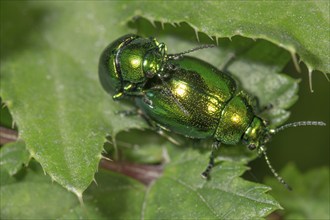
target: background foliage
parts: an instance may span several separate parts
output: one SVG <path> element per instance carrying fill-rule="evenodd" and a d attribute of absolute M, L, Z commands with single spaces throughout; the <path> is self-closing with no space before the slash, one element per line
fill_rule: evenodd
<path fill-rule="evenodd" d="M 276 200 L 264 193 L 270 190 L 267 186 L 246 181 L 239 177 L 248 169 L 244 166 L 256 156 L 240 146 L 224 148 L 219 152 L 218 165 L 212 174 L 212 180 L 207 182 L 199 178 L 199 174 L 206 164 L 209 152 L 209 142 L 195 142 L 174 136 L 181 142 L 181 146 L 173 146 L 169 141 L 154 134 L 130 129 L 143 129 L 147 127 L 144 121 L 137 117 L 124 118 L 114 114 L 116 110 L 132 108 L 130 104 L 116 103 L 101 88 L 97 74 L 98 57 L 104 47 L 119 36 L 131 32 L 147 36 L 154 36 L 167 44 L 170 54 L 197 46 L 196 35 L 202 43 L 218 43 L 220 48 L 205 50 L 193 54 L 219 67 L 234 53 L 236 57 L 227 69 L 250 94 L 259 98 L 261 105 L 274 104 L 274 109 L 264 116 L 276 126 L 287 120 L 290 114 L 287 109 L 297 101 L 298 81 L 292 77 L 303 77 L 298 94 L 308 98 L 300 101 L 293 107 L 290 121 L 303 120 L 323 120 L 329 124 L 329 87 L 321 73 L 314 74 L 314 94 L 309 93 L 307 74 L 316 69 L 329 74 L 329 3 L 320 1 L 299 3 L 291 2 L 212 2 L 191 4 L 187 3 L 133 2 L 39 2 L 1 1 L 1 98 L 10 111 L 19 132 L 19 139 L 25 141 L 6 145 L 1 148 L 1 217 L 12 218 L 41 216 L 47 218 L 70 218 L 74 217 L 115 218 L 178 218 L 203 217 L 216 218 L 263 217 L 280 207 Z M 329 126 L 320 128 L 313 127 L 288 130 L 277 135 L 269 146 L 270 156 L 275 167 L 282 167 L 289 161 L 295 161 L 300 169 L 329 165 Z M 95 176 L 107 134 L 112 143 L 117 134 L 117 153 L 111 144 L 106 144 L 107 156 L 125 161 L 153 164 L 165 162 L 163 175 L 148 187 L 125 176 L 102 170 Z M 260 179 L 268 170 L 262 159 L 252 163 L 252 173 Z M 303 75 L 296 74 L 291 59 L 297 53 L 307 67 L 301 64 Z M 304 178 L 328 180 L 329 174 L 328 169 L 322 169 Z M 325 197 L 318 205 L 325 215 L 329 215 L 329 197 Z M 81 198 L 84 191 L 85 205 L 83 209 L 74 196 L 60 187 L 58 183 Z M 1 111 L 1 125 L 11 125 L 9 115 Z M 20 169 L 22 163 L 26 164 L 30 157 L 34 158 L 28 168 Z M 283 173 L 286 178 L 297 171 L 290 170 Z M 329 184 L 322 185 L 322 190 L 329 193 Z M 295 208 L 302 212 L 308 201 L 304 200 L 304 205 Z M 30 204 L 38 204 L 45 209 L 37 209 Z M 255 181 L 250 171 L 245 176 Z M 91 184 L 94 178 L 99 185 Z M 48 176 L 57 183 L 52 184 Z M 49 192 L 56 196 L 49 198 Z M 169 205 L 168 200 L 176 201 Z M 300 194 L 307 194 L 307 189 Z M 42 175 L 42 169 L 47 175 Z"/>

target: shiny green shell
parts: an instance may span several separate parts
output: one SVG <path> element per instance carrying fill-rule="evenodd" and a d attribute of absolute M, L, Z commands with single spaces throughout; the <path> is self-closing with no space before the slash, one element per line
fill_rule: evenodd
<path fill-rule="evenodd" d="M 220 71 L 213 66 L 201 60 L 191 57 L 185 56 L 177 60 L 168 61 L 167 65 L 172 67 L 164 70 L 170 77 L 166 81 L 167 86 L 159 89 L 151 83 L 150 88 L 145 88 L 145 95 L 151 103 L 147 103 L 141 98 L 136 98 L 136 104 L 149 118 L 160 126 L 171 131 L 193 138 L 209 138 L 213 137 L 222 142 L 228 144 L 236 144 L 240 142 L 244 133 L 252 121 L 254 116 L 253 110 L 246 97 L 243 93 L 237 93 L 237 87 L 235 81 L 228 75 Z M 175 98 L 186 111 L 185 113 L 173 100 Z M 170 90 L 174 97 L 168 95 L 167 90 Z"/>
<path fill-rule="evenodd" d="M 159 44 L 155 38 L 144 38 L 132 34 L 126 35 L 118 39 L 107 46 L 101 55 L 99 65 L 99 78 L 104 89 L 115 96 L 112 97 L 116 98 L 127 95 L 136 95 L 140 94 L 143 87 L 148 78 L 152 78 L 156 74 L 161 71 L 161 67 L 165 58 L 166 48 L 164 44 Z"/>

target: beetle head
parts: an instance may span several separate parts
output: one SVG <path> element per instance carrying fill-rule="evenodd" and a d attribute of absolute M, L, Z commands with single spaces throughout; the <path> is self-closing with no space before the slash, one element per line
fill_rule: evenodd
<path fill-rule="evenodd" d="M 245 132 L 243 136 L 242 141 L 243 144 L 248 146 L 249 149 L 252 150 L 259 148 L 259 147 L 264 145 L 270 141 L 271 135 L 265 121 L 258 117 L 254 117 L 253 121 Z"/>

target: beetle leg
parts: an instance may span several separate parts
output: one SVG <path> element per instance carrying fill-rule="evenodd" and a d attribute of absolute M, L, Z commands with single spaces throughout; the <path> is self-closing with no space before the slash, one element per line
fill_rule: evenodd
<path fill-rule="evenodd" d="M 212 146 L 212 149 L 209 162 L 207 167 L 203 173 L 201 175 L 203 178 L 208 179 L 211 171 L 214 166 L 214 155 L 216 150 L 220 147 L 221 143 L 222 142 L 216 141 L 215 141 Z"/>
<path fill-rule="evenodd" d="M 253 44 L 249 44 L 251 45 L 248 45 L 242 48 L 242 50 L 234 52 L 229 53 L 227 56 L 227 57 L 223 63 L 220 67 L 219 69 L 224 72 L 227 73 L 229 73 L 228 68 L 231 64 L 237 57 L 239 58 L 239 56 L 238 56 L 236 57 L 237 54 L 243 54 L 249 50 L 253 47 Z"/>
<path fill-rule="evenodd" d="M 145 96 L 144 95 L 142 99 L 144 103 L 145 102 L 147 105 L 152 106 L 152 104 L 153 104 L 151 100 Z"/>
<path fill-rule="evenodd" d="M 254 97 L 250 98 L 251 102 L 251 104 L 254 108 L 255 109 L 255 113 L 259 115 L 266 113 L 272 109 L 273 107 L 273 106 L 270 102 L 268 105 L 261 107 L 259 100 L 255 95 Z"/>
<path fill-rule="evenodd" d="M 156 132 L 160 135 L 165 138 L 172 143 L 176 145 L 180 145 L 180 142 L 177 140 L 171 137 L 164 132 L 164 130 L 157 126 L 156 128 Z"/>
<path fill-rule="evenodd" d="M 165 71 L 168 75 L 168 72 L 175 72 L 178 68 L 174 65 L 172 64 L 168 64 L 164 67 L 169 71 Z M 165 78 L 167 78 L 165 74 L 164 77 Z"/>
<path fill-rule="evenodd" d="M 235 60 L 236 56 L 234 53 L 230 53 L 223 64 L 221 65 L 219 69 L 223 72 L 228 73 L 228 71 L 229 73 L 228 68 L 233 61 Z"/>
<path fill-rule="evenodd" d="M 176 145 L 180 145 L 180 142 L 171 137 L 165 133 L 164 132 L 165 128 L 160 127 L 156 122 L 151 119 L 140 110 L 138 109 L 131 109 L 133 110 L 119 111 L 119 113 L 123 113 L 126 116 L 138 115 L 142 117 L 147 123 L 151 129 L 158 133 L 160 135 L 164 137 L 172 143 Z"/>
<path fill-rule="evenodd" d="M 132 116 L 139 115 L 139 113 L 137 109 L 129 109 L 131 110 L 126 110 L 116 111 L 115 114 L 118 114 L 122 116 Z"/>
<path fill-rule="evenodd" d="M 111 97 L 115 100 L 121 99 L 120 98 L 124 95 L 122 94 L 124 93 L 120 92 L 116 94 Z"/>
<path fill-rule="evenodd" d="M 258 107 L 254 109 L 256 109 L 256 112 L 254 112 L 258 115 L 261 115 L 267 113 L 271 110 L 272 110 L 274 106 L 270 103 L 269 104 L 262 107 L 261 108 L 258 104 Z"/>
<path fill-rule="evenodd" d="M 270 110 L 274 107 L 270 102 L 268 105 L 264 106 L 261 110 L 261 114 Z"/>

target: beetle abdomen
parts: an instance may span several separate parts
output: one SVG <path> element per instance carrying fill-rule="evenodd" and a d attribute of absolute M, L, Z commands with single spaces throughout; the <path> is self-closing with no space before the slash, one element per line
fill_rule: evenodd
<path fill-rule="evenodd" d="M 224 74 L 212 66 L 198 59 L 190 57 L 186 57 L 169 63 L 173 65 L 172 70 L 167 70 L 171 77 L 160 87 L 152 86 L 146 90 L 146 97 L 149 103 L 144 102 L 142 98 L 136 98 L 137 104 L 151 120 L 156 122 L 159 126 L 189 137 L 198 138 L 205 138 L 212 137 L 217 129 L 222 110 L 225 108 L 225 104 L 233 97 L 236 89 L 236 84 L 230 77 Z M 188 67 L 193 64 L 192 68 Z"/>
<path fill-rule="evenodd" d="M 245 95 L 241 93 L 231 99 L 226 105 L 222 112 L 220 119 L 219 124 L 214 135 L 215 138 L 225 144 L 238 144 L 241 140 L 244 133 L 249 126 L 253 119 L 254 113 L 253 109 Z"/>

